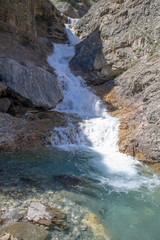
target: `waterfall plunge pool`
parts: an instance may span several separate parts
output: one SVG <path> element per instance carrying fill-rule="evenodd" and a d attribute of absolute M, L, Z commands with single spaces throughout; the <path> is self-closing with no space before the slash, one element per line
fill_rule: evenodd
<path fill-rule="evenodd" d="M 1 160 L 1 166 L 0 181 L 2 184 L 0 187 L 0 212 L 4 214 L 6 208 L 7 213 L 13 208 L 17 208 L 26 201 L 28 202 L 32 199 L 39 199 L 43 201 L 49 202 L 51 198 L 56 196 L 61 200 L 65 199 L 66 202 L 71 208 L 70 212 L 75 211 L 77 215 L 80 214 L 79 206 L 88 209 L 88 211 L 95 213 L 102 222 L 105 230 L 111 240 L 159 240 L 160 230 L 159 226 L 160 222 L 160 191 L 159 180 L 149 168 L 145 166 L 138 166 L 136 177 L 122 174 L 114 174 L 109 171 L 101 171 L 96 164 L 97 159 L 101 159 L 100 154 L 90 149 L 65 150 L 58 148 L 52 148 L 54 149 L 36 150 L 17 154 L 13 156 L 12 154 L 4 154 L 0 156 Z M 56 181 L 53 176 L 60 174 L 64 174 L 73 175 L 89 181 L 89 184 L 74 188 L 67 187 Z M 38 182 L 38 186 L 27 186 L 19 180 L 23 177 L 31 179 Z M 93 237 L 87 235 L 87 231 L 82 231 L 78 239 L 93 239 Z M 66 239 L 67 233 L 56 233 L 57 239 Z M 72 236 L 68 239 L 77 239 Z M 81 224 L 79 222 L 77 226 Z"/>

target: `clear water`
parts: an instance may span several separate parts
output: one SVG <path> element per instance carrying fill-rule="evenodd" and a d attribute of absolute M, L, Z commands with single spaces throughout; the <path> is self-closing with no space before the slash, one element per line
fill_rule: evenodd
<path fill-rule="evenodd" d="M 7 190 L 9 192 L 16 189 L 21 189 L 23 193 L 23 198 L 36 196 L 46 198 L 48 198 L 48 192 L 59 192 L 65 187 L 54 180 L 53 175 L 63 174 L 76 175 L 89 181 L 82 186 L 66 189 L 75 194 L 69 199 L 78 206 L 82 206 L 97 214 L 102 221 L 106 231 L 109 235 L 111 240 L 160 240 L 160 181 L 158 176 L 147 167 L 140 163 L 135 159 L 119 152 L 118 145 L 118 135 L 119 123 L 117 119 L 109 116 L 102 102 L 85 84 L 82 78 L 74 76 L 70 70 L 69 63 L 75 52 L 74 47 L 79 41 L 67 28 L 70 44 L 64 44 L 66 45 L 54 44 L 54 54 L 48 58 L 48 61 L 55 69 L 64 91 L 64 100 L 58 104 L 56 111 L 66 112 L 77 115 L 80 120 L 78 124 L 69 123 L 67 128 L 57 128 L 52 136 L 53 148 L 42 151 L 42 150 L 33 151 L 14 155 L 0 155 L 0 168 L 2 171 L 0 174 L 0 180 L 3 184 L 1 193 L 2 197 L 0 204 L 6 205 L 8 200 L 4 203 L 3 193 Z M 25 188 L 24 184 L 20 180 L 21 177 L 30 178 L 40 182 L 40 186 L 33 189 Z M 83 236 L 78 239 L 88 239 L 88 237 Z M 16 194 L 11 196 L 16 199 Z"/>
<path fill-rule="evenodd" d="M 0 156 L 1 158 L 1 170 L 0 181 L 4 182 L 7 184 L 2 188 L 11 191 L 11 187 L 18 188 L 23 187 L 22 191 L 25 192 L 24 184 L 20 185 L 19 178 L 24 177 L 30 178 L 39 181 L 41 185 L 37 187 L 35 192 L 36 196 L 40 191 L 40 195 L 47 198 L 47 192 L 58 192 L 63 189 L 75 193 L 75 198 L 71 195 L 71 200 L 78 206 L 86 207 L 92 212 L 98 215 L 102 221 L 106 231 L 109 235 L 111 240 L 159 240 L 160 232 L 159 223 L 160 225 L 160 187 L 153 184 L 154 173 L 144 166 L 140 166 L 138 169 L 138 176 L 141 180 L 141 177 L 145 179 L 141 187 L 137 188 L 136 184 L 130 189 L 126 188 L 126 185 L 119 187 L 120 178 L 124 182 L 130 182 L 131 180 L 128 176 L 125 180 L 123 176 L 116 176 L 109 172 L 105 173 L 99 171 L 97 167 L 94 163 L 97 158 L 101 159 L 101 156 L 97 153 L 91 150 L 86 151 L 82 150 L 67 151 L 57 148 L 52 148 L 54 149 L 39 150 L 18 154 L 14 156 L 12 154 Z M 66 188 L 61 184 L 55 181 L 53 175 L 62 174 L 76 175 L 89 181 L 87 184 L 78 188 Z M 35 195 L 27 189 L 28 195 Z M 117 186 L 112 182 L 117 180 Z M 79 239 L 86 239 L 84 237 Z"/>

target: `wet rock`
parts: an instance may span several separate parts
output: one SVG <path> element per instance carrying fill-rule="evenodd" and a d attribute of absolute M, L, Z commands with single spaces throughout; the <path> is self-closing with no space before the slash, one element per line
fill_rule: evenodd
<path fill-rule="evenodd" d="M 22 177 L 21 179 L 20 177 L 20 181 L 22 181 L 26 183 L 27 184 L 38 186 L 40 185 L 38 181 L 30 179 L 31 178 L 26 178 Z"/>
<path fill-rule="evenodd" d="M 0 98 L 0 112 L 5 112 L 3 113 L 7 112 L 11 105 L 11 103 L 9 99 L 7 98 Z"/>
<path fill-rule="evenodd" d="M 110 239 L 106 234 L 105 232 L 102 224 L 96 215 L 92 213 L 89 213 L 87 217 L 82 220 L 83 224 L 84 224 L 88 227 L 91 228 L 91 229 L 93 233 L 96 238 L 96 239 L 103 240 L 110 240 Z"/>
<path fill-rule="evenodd" d="M 78 191 L 85 193 L 83 194 L 89 195 L 93 197 L 97 197 L 97 196 L 94 190 L 93 190 L 95 187 L 99 189 L 99 186 L 87 180 L 85 180 L 75 176 L 65 175 L 56 175 L 58 176 L 54 176 L 54 179 L 59 182 L 65 187 L 67 188 L 71 188 L 78 192 L 80 192 Z"/>
<path fill-rule="evenodd" d="M 62 231 L 63 230 L 67 229 L 67 226 L 65 222 L 66 216 L 63 212 L 54 207 L 52 207 L 48 205 L 43 205 L 42 203 L 38 202 L 33 202 L 28 209 L 27 218 L 28 220 L 34 222 L 32 223 L 36 223 L 48 226 Z"/>
<path fill-rule="evenodd" d="M 11 224 L 7 226 L 0 228 L 0 234 L 8 233 L 14 236 L 15 238 L 25 240 L 47 240 L 47 239 L 49 236 L 49 232 L 45 230 L 30 223 L 24 222 L 20 222 L 22 223 L 17 223 Z"/>
<path fill-rule="evenodd" d="M 13 220 L 19 222 L 20 222 L 24 219 L 24 215 L 26 215 L 18 212 L 15 212 L 12 217 Z"/>
<path fill-rule="evenodd" d="M 46 109 L 54 108 L 63 97 L 62 89 L 55 75 L 52 74 L 38 67 L 26 67 L 11 59 L 7 58 L 0 58 L 0 73 L 2 82 L 5 83 L 10 90 L 21 102 L 30 107 L 32 106 L 39 107 Z"/>
<path fill-rule="evenodd" d="M 54 176 L 54 179 L 58 181 L 64 185 L 67 186 L 75 186 L 77 185 L 86 183 L 88 181 L 85 181 L 85 180 L 75 176 L 65 175 L 58 175 Z"/>

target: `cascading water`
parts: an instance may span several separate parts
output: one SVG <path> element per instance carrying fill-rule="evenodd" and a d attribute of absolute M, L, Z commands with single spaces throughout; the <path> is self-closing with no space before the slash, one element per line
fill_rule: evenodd
<path fill-rule="evenodd" d="M 60 138 L 55 137 L 53 133 L 53 139 L 56 140 L 56 144 L 62 147 L 87 147 L 100 154 L 99 161 L 96 156 L 95 159 L 94 164 L 104 172 L 109 174 L 115 173 L 114 178 L 107 184 L 110 184 L 121 187 L 132 188 L 146 184 L 149 181 L 144 177 L 140 177 L 138 174 L 138 165 L 142 165 L 140 163 L 131 157 L 119 152 L 118 145 L 118 138 L 119 122 L 116 118 L 109 116 L 102 102 L 86 85 L 83 79 L 79 76 L 74 76 L 69 67 L 69 62 L 76 52 L 74 46 L 81 41 L 71 32 L 71 31 L 67 25 L 67 31 L 70 43 L 71 44 L 54 44 L 54 53 L 48 57 L 48 62 L 55 70 L 64 92 L 64 98 L 62 102 L 58 104 L 56 111 L 58 111 L 75 114 L 79 116 L 81 120 L 77 127 L 70 123 L 66 129 L 62 127 L 54 130 Z M 157 177 L 155 176 L 153 181 L 154 185 L 159 184 Z M 70 140 L 70 133 L 73 133 L 74 139 Z M 52 144 L 55 144 L 54 140 Z"/>
<path fill-rule="evenodd" d="M 55 70 L 64 92 L 64 98 L 62 102 L 58 104 L 56 111 L 74 114 L 79 118 L 79 123 L 69 123 L 67 127 L 62 127 L 55 129 L 52 138 L 53 144 L 70 153 L 77 156 L 85 156 L 87 159 L 87 164 L 77 160 L 76 165 L 81 171 L 81 176 L 87 177 L 91 178 L 93 182 L 97 182 L 101 190 L 97 193 L 101 200 L 92 205 L 89 199 L 88 207 L 92 209 L 97 208 L 98 215 L 101 208 L 104 213 L 104 225 L 108 226 L 115 235 L 112 239 L 121 240 L 137 240 L 141 239 L 150 240 L 159 240 L 159 228 L 157 224 L 158 217 L 156 213 L 160 206 L 157 203 L 157 197 L 151 197 L 156 193 L 158 196 L 160 181 L 156 174 L 135 159 L 131 157 L 119 152 L 118 143 L 118 138 L 119 122 L 116 118 L 109 116 L 103 103 L 85 83 L 83 79 L 79 76 L 74 76 L 69 67 L 69 62 L 75 53 L 74 46 L 80 41 L 72 33 L 68 27 L 67 29 L 68 37 L 71 44 L 54 44 L 54 54 L 48 58 L 48 61 Z M 152 226 L 148 234 L 144 228 Z M 142 222 L 140 217 L 144 215 Z M 88 169 L 88 164 L 92 167 Z M 109 210 L 105 210 L 107 207 Z M 153 215 L 155 220 L 153 220 Z"/>
<path fill-rule="evenodd" d="M 26 211 L 32 201 L 37 201 L 55 207 L 65 212 L 68 227 L 66 231 L 61 231 L 54 229 L 50 229 L 51 236 L 51 240 L 73 240 L 77 239 L 82 240 L 108 240 L 108 235 L 111 240 L 159 240 L 160 232 L 159 224 L 160 220 L 159 212 L 160 208 L 160 183 L 159 179 L 152 170 L 132 158 L 120 153 L 118 147 L 118 133 L 119 123 L 117 119 L 109 116 L 103 103 L 85 83 L 81 77 L 75 77 L 71 72 L 69 68 L 69 62 L 74 54 L 74 45 L 80 41 L 67 29 L 68 34 L 71 44 L 60 45 L 55 43 L 54 48 L 54 54 L 48 58 L 49 62 L 55 69 L 64 91 L 64 100 L 59 104 L 55 110 L 67 113 L 65 119 L 70 114 L 73 116 L 67 118 L 71 120 L 66 127 L 55 128 L 52 137 L 54 147 L 45 149 L 42 148 L 24 152 L 11 154 L 0 154 L 0 217 L 5 220 L 6 224 L 15 220 L 15 215 L 21 213 L 26 215 Z M 66 182 L 57 182 L 54 177 L 61 174 L 74 175 L 86 180 L 77 186 L 67 185 Z M 96 214 L 102 223 L 97 225 L 96 217 L 92 213 Z"/>

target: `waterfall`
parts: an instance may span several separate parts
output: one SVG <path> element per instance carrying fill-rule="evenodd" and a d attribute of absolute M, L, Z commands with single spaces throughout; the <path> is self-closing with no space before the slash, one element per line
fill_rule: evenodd
<path fill-rule="evenodd" d="M 132 177 L 137 177 L 138 172 L 137 167 L 141 165 L 141 163 L 131 157 L 119 152 L 118 143 L 119 120 L 110 116 L 107 112 L 106 107 L 103 103 L 85 83 L 81 77 L 73 75 L 69 67 L 69 63 L 75 52 L 75 46 L 80 40 L 74 35 L 67 25 L 67 31 L 70 42 L 70 44 L 54 44 L 54 53 L 48 57 L 48 63 L 54 68 L 63 89 L 64 95 L 63 101 L 59 103 L 55 110 L 58 111 L 77 115 L 81 119 L 76 126 L 70 123 L 67 128 L 62 127 L 56 128 L 52 137 L 53 145 L 64 147 L 62 148 L 69 147 L 83 148 L 91 149 L 100 155 L 100 160 L 96 159 L 95 165 L 103 171 L 121 176 L 122 174 L 126 175 L 128 183 Z M 140 185 L 147 182 L 145 178 L 141 178 L 138 185 Z M 112 185 L 120 184 L 120 180 L 116 180 Z M 121 185 L 129 185 L 123 179 Z M 138 183 L 132 180 L 132 186 Z"/>

